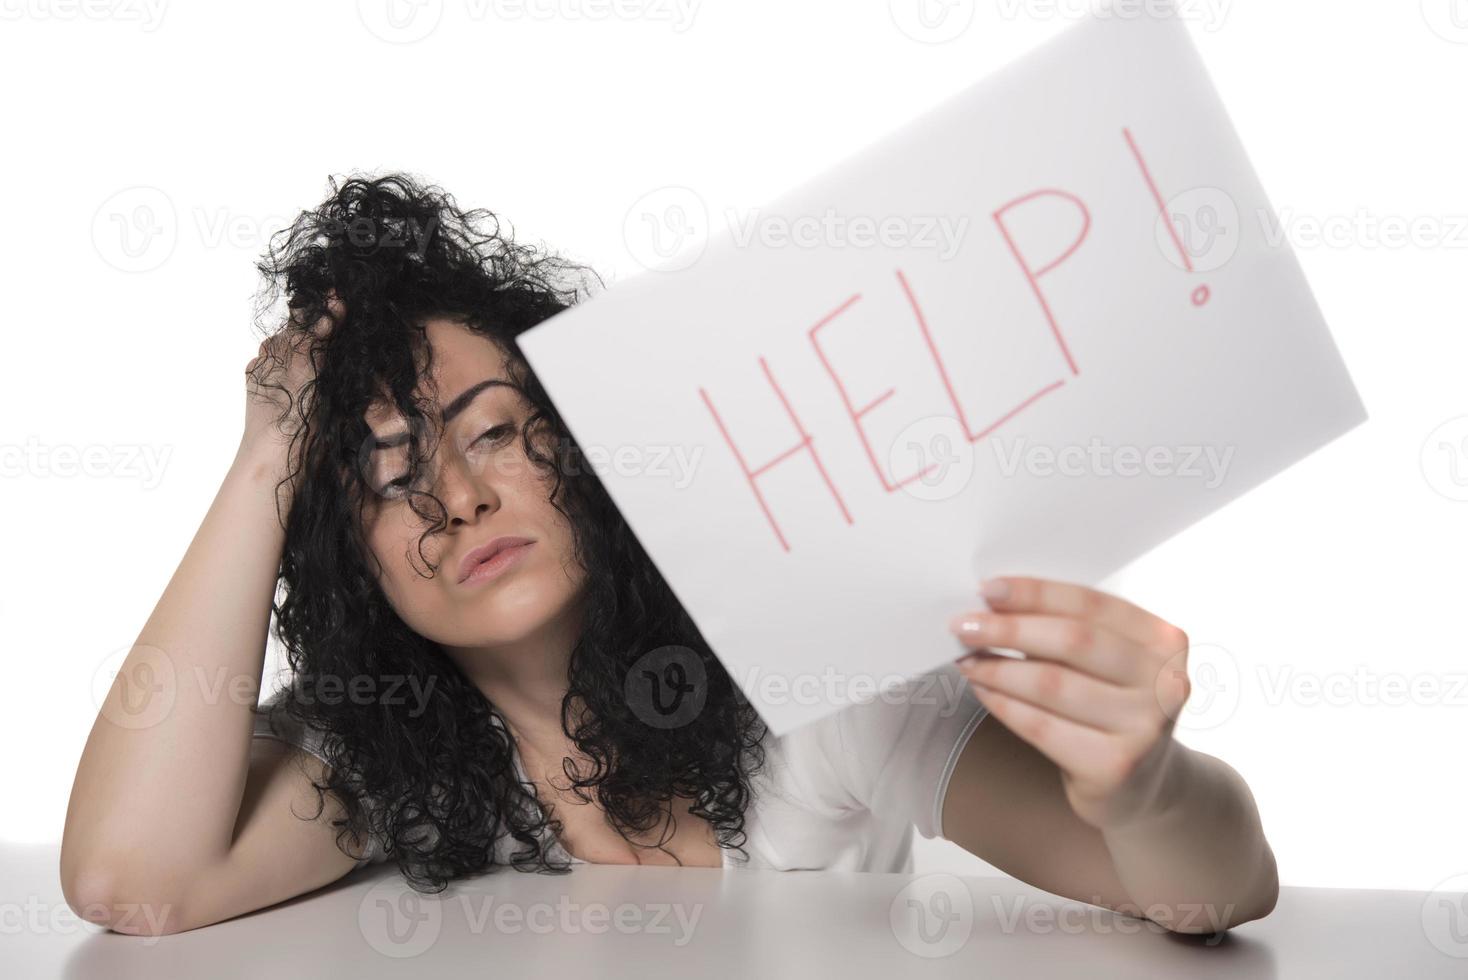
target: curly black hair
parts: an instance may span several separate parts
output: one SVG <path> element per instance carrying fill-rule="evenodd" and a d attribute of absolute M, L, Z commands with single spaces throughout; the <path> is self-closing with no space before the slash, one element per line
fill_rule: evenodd
<path fill-rule="evenodd" d="M 547 852 L 543 833 L 560 834 L 560 824 L 515 771 L 512 740 L 494 706 L 437 645 L 400 620 L 379 585 L 361 521 L 374 492 L 359 461 L 371 434 L 364 415 L 371 403 L 388 398 L 409 425 L 409 486 L 431 453 L 431 406 L 421 388 L 429 364 L 423 324 L 431 318 L 452 317 L 504 350 L 515 384 L 534 410 L 521 432 L 525 455 L 551 479 L 550 501 L 572 526 L 576 560 L 585 572 L 583 632 L 571 653 L 561 727 L 591 764 L 589 772 L 564 763 L 565 774 L 579 798 L 599 804 L 621 836 L 643 835 L 667 821 L 673 796 L 690 799 L 692 813 L 711 822 L 720 847 L 742 850 L 751 776 L 763 765 L 764 727 L 620 515 L 515 344 L 516 335 L 588 296 L 600 280 L 577 264 L 520 242 L 490 210 L 463 211 L 444 190 L 407 175 L 333 177 L 329 198 L 274 237 L 257 267 L 265 280 L 257 300 L 261 325 L 278 313 L 282 295 L 300 323 L 314 323 L 327 314 L 332 291 L 346 311 L 326 335 L 308 337 L 315 375 L 278 421 L 290 438 L 290 503 L 274 614 L 293 681 L 272 709 L 319 731 L 328 769 L 316 788 L 321 808 L 329 792 L 342 804 L 336 842 L 347 854 L 376 839 L 415 890 L 440 891 L 452 880 L 495 868 L 496 842 L 507 836 L 516 846 L 507 863 L 520 870 L 568 871 Z M 690 651 L 703 664 L 703 708 L 684 725 L 649 725 L 624 695 L 627 673 L 644 655 L 668 646 Z M 407 706 L 404 698 L 311 697 L 304 685 L 361 678 L 391 678 L 425 694 L 426 702 Z M 427 527 L 417 547 L 446 527 L 446 510 L 432 493 L 413 489 L 408 499 Z"/>

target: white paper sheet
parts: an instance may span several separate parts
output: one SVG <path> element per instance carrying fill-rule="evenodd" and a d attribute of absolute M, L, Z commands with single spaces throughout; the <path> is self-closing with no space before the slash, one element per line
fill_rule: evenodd
<path fill-rule="evenodd" d="M 1177 17 L 1090 19 L 761 211 L 754 235 L 724 233 L 687 267 L 644 273 L 527 332 L 520 346 L 583 447 L 608 463 L 598 469 L 626 518 L 728 669 L 778 735 L 899 678 L 931 669 L 962 653 L 946 625 L 953 614 L 973 607 L 980 577 L 1011 572 L 1094 582 L 1364 420 L 1365 412 L 1292 252 L 1268 225 L 1272 211 L 1186 31 Z M 816 245 L 782 244 L 767 228 L 813 228 Z"/>

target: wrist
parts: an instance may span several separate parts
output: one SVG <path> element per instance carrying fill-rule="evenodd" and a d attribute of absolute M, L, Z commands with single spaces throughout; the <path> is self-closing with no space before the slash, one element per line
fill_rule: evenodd
<path fill-rule="evenodd" d="M 241 437 L 231 468 L 244 476 L 262 480 L 267 479 L 278 480 L 280 467 L 280 450 L 276 447 L 268 445 L 269 441 L 247 434 Z"/>
<path fill-rule="evenodd" d="M 283 482 L 285 475 L 283 448 L 269 439 L 261 439 L 245 435 L 241 440 L 229 470 L 228 479 L 243 483 L 268 496 L 273 500 L 279 495 L 282 511 L 288 510 L 293 498 L 293 488 L 289 481 Z"/>
<path fill-rule="evenodd" d="M 1165 824 L 1188 798 L 1198 783 L 1197 770 L 1199 755 L 1176 741 L 1169 734 L 1141 771 L 1135 775 L 1134 785 L 1130 792 L 1130 805 L 1113 809 L 1115 817 L 1100 829 L 1107 833 L 1121 833 Z"/>

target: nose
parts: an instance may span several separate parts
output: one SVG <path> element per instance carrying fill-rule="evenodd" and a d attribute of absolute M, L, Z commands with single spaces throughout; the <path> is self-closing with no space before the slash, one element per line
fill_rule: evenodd
<path fill-rule="evenodd" d="M 489 468 L 474 468 L 463 454 L 449 453 L 450 458 L 442 468 L 439 479 L 439 497 L 446 509 L 449 528 L 456 528 L 473 524 L 479 519 L 500 509 L 501 499 L 490 478 Z"/>

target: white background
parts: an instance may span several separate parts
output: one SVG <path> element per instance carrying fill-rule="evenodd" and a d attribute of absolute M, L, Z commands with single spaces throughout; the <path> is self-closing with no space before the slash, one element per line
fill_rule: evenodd
<path fill-rule="evenodd" d="M 208 506 L 235 449 L 242 417 L 241 369 L 259 344 L 250 327 L 255 258 L 269 234 L 325 195 L 328 174 L 402 168 L 438 181 L 466 204 L 496 209 L 523 235 L 593 264 L 611 281 L 637 272 L 648 255 L 645 195 L 676 185 L 693 233 L 722 228 L 727 210 L 753 208 L 1064 28 L 1082 13 L 1081 0 L 928 1 L 922 18 L 916 0 L 621 0 L 419 0 L 345 2 L 224 4 L 0 0 L 4 202 L 0 255 L 7 295 L 0 387 L 0 477 L 7 545 L 0 573 L 8 682 L 0 686 L 0 733 L 10 805 L 0 811 L 0 841 L 58 840 L 75 763 L 95 712 L 94 681 L 136 636 Z M 1178 732 L 1184 742 L 1229 760 L 1252 784 L 1286 884 L 1426 888 L 1468 870 L 1462 749 L 1468 720 L 1464 632 L 1468 593 L 1468 399 L 1463 287 L 1468 271 L 1468 138 L 1459 100 L 1468 87 L 1468 2 L 1215 0 L 1182 4 L 1185 17 L 1299 256 L 1372 417 L 1369 423 L 1152 553 L 1105 585 L 1188 629 L 1194 644 L 1195 703 Z M 922 869 L 979 867 L 950 844 L 922 845 Z M 92 473 L 80 475 L 65 453 L 91 452 Z"/>

